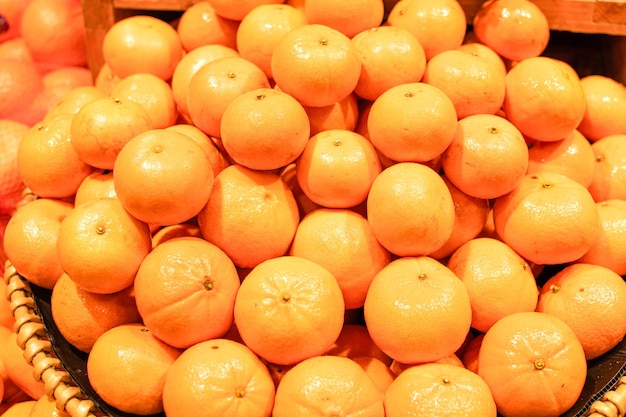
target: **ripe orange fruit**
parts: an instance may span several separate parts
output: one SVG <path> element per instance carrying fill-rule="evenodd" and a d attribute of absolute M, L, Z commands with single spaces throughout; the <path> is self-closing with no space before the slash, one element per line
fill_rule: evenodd
<path fill-rule="evenodd" d="M 600 224 L 600 229 L 597 237 L 590 250 L 577 260 L 580 262 L 589 263 L 606 267 L 612 270 L 621 276 L 626 275 L 626 245 L 626 232 L 623 226 L 626 221 L 626 201 L 619 199 L 611 199 L 596 203 Z"/>
<path fill-rule="evenodd" d="M 489 387 L 501 415 L 505 417 L 537 416 L 556 417 L 568 410 L 579 398 L 586 380 L 587 364 L 582 346 L 569 326 L 559 319 L 546 313 L 536 312 L 520 312 L 504 317 L 491 327 L 482 340 L 478 362 L 478 375 L 482 377 Z"/>
<path fill-rule="evenodd" d="M 117 195 L 124 207 L 135 217 L 149 224 L 158 225 L 168 225 L 187 221 L 196 215 L 208 201 L 212 189 L 214 178 L 208 155 L 204 151 L 201 146 L 188 136 L 178 132 L 164 129 L 151 129 L 133 137 L 118 154 L 114 164 L 114 183 Z"/>
<path fill-rule="evenodd" d="M 153 128 L 153 123 L 150 115 L 145 107 L 130 98 L 106 96 L 86 103 L 71 119 L 71 145 L 82 161 L 96 168 L 105 169 L 112 169 L 116 159 L 122 148 L 134 137 Z"/>
<path fill-rule="evenodd" d="M 199 228 L 195 222 L 189 222 L 187 223 L 181 223 L 162 227 L 152 234 L 152 249 L 164 242 L 179 237 L 195 237 L 202 238 Z"/>
<path fill-rule="evenodd" d="M 314 210 L 323 207 L 310 200 L 302 190 L 302 189 L 298 183 L 296 175 L 296 167 L 295 163 L 292 163 L 282 169 L 279 174 L 280 177 L 292 192 L 297 205 L 300 219 L 305 218 L 303 217 Z"/>
<path fill-rule="evenodd" d="M 626 199 L 626 166 L 624 162 L 626 159 L 626 149 L 623 144 L 626 143 L 626 134 L 619 135 L 609 135 L 592 143 L 592 148 L 596 161 L 593 179 L 588 188 L 591 194 L 596 201 L 603 201 L 611 199 Z"/>
<path fill-rule="evenodd" d="M 8 376 L 15 385 L 27 395 L 27 398 L 36 399 L 44 395 L 44 382 L 40 379 L 35 379 L 36 372 L 32 362 L 27 361 L 27 354 L 25 353 L 22 338 L 18 339 L 17 333 L 13 332 L 7 337 L 6 345 L 2 354 L 2 361 L 6 372 Z"/>
<path fill-rule="evenodd" d="M 115 99 L 126 100 L 130 100 L 142 106 L 148 114 L 152 128 L 165 128 L 173 125 L 176 121 L 178 116 L 178 112 L 170 84 L 155 75 L 147 73 L 136 73 L 128 76 L 120 80 L 111 91 L 110 96 Z"/>
<path fill-rule="evenodd" d="M 472 328 L 484 333 L 497 321 L 504 316 L 521 311 L 534 311 L 537 305 L 538 295 L 538 288 L 531 268 L 526 261 L 507 245 L 499 240 L 491 238 L 475 238 L 460 246 L 450 257 L 447 265 L 459 278 L 468 290 L 472 308 Z"/>
<path fill-rule="evenodd" d="M 589 187 L 593 180 L 595 167 L 596 166 L 594 153 L 590 143 L 580 132 L 579 130 L 575 129 L 562 140 L 550 142 L 533 141 L 529 146 L 528 155 L 529 159 L 527 173 L 530 174 L 546 171 L 558 172 L 575 180 L 585 187 Z"/>
<path fill-rule="evenodd" d="M 369 0 L 365 1 L 353 0 L 310 0 L 304 2 L 304 14 L 308 23 L 313 24 L 321 24 L 330 27 L 339 31 L 350 38 L 361 32 L 369 29 L 378 27 L 382 24 L 384 15 L 384 4 L 382 0 Z"/>
<path fill-rule="evenodd" d="M 106 93 L 98 87 L 94 85 L 90 85 L 86 86 L 79 86 L 75 87 L 66 93 L 55 105 L 50 108 L 44 117 L 44 121 L 61 113 L 65 113 L 76 114 L 84 105 L 93 100 L 104 97 Z"/>
<path fill-rule="evenodd" d="M 317 416 L 324 412 L 337 415 L 357 415 L 365 417 L 383 417 L 385 413 L 383 406 L 383 396 L 376 385 L 361 366 L 350 358 L 335 356 L 317 356 L 301 361 L 285 373 L 277 388 L 273 413 L 273 417 L 290 417 L 296 415 L 307 417 Z"/>
<path fill-rule="evenodd" d="M 208 0 L 215 10 L 217 14 L 229 19 L 240 21 L 250 12 L 257 7 L 267 4 L 279 4 L 284 2 L 284 0 L 244 0 L 234 3 L 228 0 Z"/>
<path fill-rule="evenodd" d="M 593 74 L 581 77 L 581 85 L 585 96 L 586 104 L 586 109 L 583 118 L 578 126 L 578 130 L 590 141 L 595 141 L 607 136 L 617 134 L 626 134 L 626 119 L 622 116 L 626 111 L 626 86 L 612 78 L 597 74 Z"/>
<path fill-rule="evenodd" d="M 489 62 L 493 64 L 501 74 L 506 75 L 507 67 L 502 57 L 490 47 L 475 40 L 471 40 L 467 35 L 463 44 L 456 49 L 480 57 Z"/>
<path fill-rule="evenodd" d="M 53 320 L 59 332 L 67 342 L 82 352 L 89 352 L 98 337 L 106 331 L 121 324 L 140 323 L 141 317 L 138 312 L 132 292 L 132 286 L 112 294 L 98 294 L 87 291 L 77 285 L 67 274 L 63 274 L 57 281 L 52 290 L 50 301 L 50 307 Z"/>
<path fill-rule="evenodd" d="M 424 49 L 427 61 L 438 53 L 446 50 L 458 48 L 463 42 L 467 28 L 467 24 L 465 12 L 457 0 L 401 0 L 396 2 L 389 12 L 387 19 L 389 25 L 405 28 L 415 35 Z"/>
<path fill-rule="evenodd" d="M 367 374 L 373 381 L 381 393 L 384 395 L 388 388 L 395 378 L 395 374 L 391 370 L 389 366 L 379 359 L 374 357 L 362 356 L 358 356 L 351 359 L 361 366 L 365 370 Z"/>
<path fill-rule="evenodd" d="M 128 213 L 117 198 L 105 198 L 88 201 L 74 208 L 65 218 L 59 228 L 57 242 L 59 260 L 63 269 L 77 285 L 87 291 L 102 294 L 111 294 L 123 290 L 131 285 L 141 262 L 151 249 L 151 239 L 148 226 Z"/>
<path fill-rule="evenodd" d="M 8 119 L 0 119 L 0 213 L 11 213 L 16 206 L 17 202 L 21 197 L 21 193 L 25 186 L 19 172 L 17 155 L 19 144 L 30 129 L 28 125 Z"/>
<path fill-rule="evenodd" d="M 185 51 L 188 52 L 205 45 L 216 44 L 223 45 L 235 49 L 236 47 L 236 38 L 239 22 L 225 18 L 217 13 L 209 1 L 204 0 L 195 2 L 185 9 L 178 20 L 176 27 L 177 34 Z"/>
<path fill-rule="evenodd" d="M 51 398 L 47 395 L 43 395 L 37 399 L 30 412 L 29 417 L 71 417 L 71 415 L 58 407 L 55 400 Z"/>
<path fill-rule="evenodd" d="M 464 367 L 442 363 L 431 363 L 410 367 L 396 377 L 387 390 L 384 401 L 385 407 L 385 417 L 407 417 L 415 413 L 426 415 L 435 411 L 440 416 L 474 416 L 495 417 L 497 413 L 496 404 L 488 386 L 482 378 Z"/>
<path fill-rule="evenodd" d="M 20 36 L 5 40 L 0 43 L 0 60 L 6 61 L 4 60 L 27 62 L 33 62 L 33 59 L 25 43 L 24 39 Z M 10 1 L 10 3 L 15 4 L 20 3 L 18 2 Z M 1 38 L 6 35 L 7 31 L 0 37 Z M 12 25 L 10 29 L 14 29 Z"/>
<path fill-rule="evenodd" d="M 119 82 L 120 78 L 119 76 L 113 73 L 109 65 L 105 61 L 97 73 L 94 81 L 94 85 L 108 95 L 112 90 L 113 87 Z"/>
<path fill-rule="evenodd" d="M 136 73 L 149 73 L 155 75 L 164 80 L 169 80 L 172 76 L 175 69 L 184 54 L 184 50 L 180 39 L 174 27 L 159 18 L 143 14 L 138 14 L 127 17 L 117 21 L 108 29 L 103 39 L 102 52 L 104 61 L 114 75 L 123 78 Z"/>
<path fill-rule="evenodd" d="M 226 56 L 207 63 L 199 68 L 191 78 L 188 85 L 187 107 L 192 123 L 210 136 L 220 137 L 220 126 L 222 116 L 227 106 L 236 98 L 246 92 L 261 88 L 266 88 L 270 86 L 269 81 L 264 72 L 257 66 L 251 62 L 239 56 Z"/>
<path fill-rule="evenodd" d="M 296 160 L 304 150 L 310 135 L 310 126 L 307 114 L 302 105 L 294 98 L 288 94 L 272 88 L 261 88 L 245 92 L 228 104 L 223 113 L 220 124 L 220 136 L 223 146 L 230 157 L 237 163 L 252 169 L 263 170 L 271 170 L 281 168 Z"/>
<path fill-rule="evenodd" d="M 529 262 L 544 265 L 570 262 L 579 258 L 591 248 L 599 232 L 600 226 L 597 208 L 593 199 L 587 189 L 574 180 L 561 174 L 549 172 L 526 175 L 514 190 L 496 199 L 493 208 L 495 230 L 502 240 Z"/>
<path fill-rule="evenodd" d="M 290 254 L 311 260 L 328 269 L 337 280 L 342 291 L 346 309 L 350 309 L 362 307 L 370 284 L 375 274 L 390 262 L 390 254 L 376 239 L 369 223 L 363 216 L 351 210 L 345 209 L 331 209 L 321 208 L 311 212 L 302 219 L 297 228 L 290 250 Z"/>
<path fill-rule="evenodd" d="M 580 124 L 585 112 L 586 102 L 580 79 L 575 70 L 567 63 L 558 59 L 540 56 L 524 59 L 509 70 L 506 76 L 506 91 L 503 107 L 506 118 L 510 121 L 525 135 L 533 139 L 544 141 L 554 141 L 562 139 Z"/>
<path fill-rule="evenodd" d="M 361 71 L 361 62 L 356 50 L 349 37 L 337 30 L 324 25 L 308 23 L 294 28 L 286 34 L 275 44 L 270 63 L 272 76 L 278 88 L 296 98 L 302 105 L 316 107 L 327 106 L 340 101 L 353 92 L 358 82 Z"/>
<path fill-rule="evenodd" d="M 11 404 L 7 404 L 7 407 L 1 417 L 23 417 L 27 415 L 31 412 L 33 408 L 37 401 L 33 399 L 24 399 L 17 402 Z"/>
<path fill-rule="evenodd" d="M 350 94 L 345 98 L 328 106 L 317 107 L 303 106 L 308 116 L 310 124 L 310 137 L 325 130 L 336 129 L 341 129 L 353 131 L 355 130 L 359 116 L 359 100 L 355 94 Z"/>
<path fill-rule="evenodd" d="M 268 171 L 257 171 L 235 164 L 221 171 L 216 177 L 210 197 L 206 205 L 196 216 L 203 237 L 223 249 L 238 267 L 252 268 L 264 260 L 285 254 L 288 250 L 299 222 L 298 207 L 292 192 L 278 174 Z"/>
<path fill-rule="evenodd" d="M 554 316 L 564 321 L 571 328 L 582 345 L 587 361 L 599 357 L 617 345 L 626 335 L 626 305 L 623 301 L 626 296 L 626 282 L 615 272 L 603 266 L 584 263 L 576 263 L 567 266 L 548 279 L 541 288 L 537 310 Z"/>
<path fill-rule="evenodd" d="M 237 30 L 235 47 L 242 57 L 250 61 L 262 69 L 268 78 L 272 79 L 271 62 L 271 57 L 275 46 L 282 37 L 291 30 L 307 23 L 303 10 L 284 3 L 273 3 L 260 5 L 251 10 L 241 21 Z"/>
<path fill-rule="evenodd" d="M 337 339 L 342 329 L 345 307 L 341 290 L 335 278 L 327 269 L 312 261 L 294 256 L 279 256 L 262 262 L 252 269 L 242 282 L 235 301 L 234 316 L 240 336 L 247 346 L 262 358 L 272 363 L 289 365 L 326 352 Z"/>
<path fill-rule="evenodd" d="M 240 282 L 235 266 L 225 253 L 215 245 L 198 237 L 182 237 L 168 240 L 157 245 L 143 260 L 135 277 L 134 288 L 137 306 L 145 325 L 152 331 L 155 336 L 174 347 L 185 348 L 202 341 L 223 336 L 230 328 L 233 322 L 233 309 L 235 298 Z"/>
<path fill-rule="evenodd" d="M 439 174 L 425 165 L 409 162 L 405 162 L 390 166 L 378 175 L 371 186 L 367 201 L 367 218 L 377 239 L 388 251 L 399 256 L 412 256 L 427 255 L 441 248 L 450 237 L 454 226 L 455 210 L 450 191 Z"/>
<path fill-rule="evenodd" d="M 365 201 L 373 182 L 381 171 L 380 163 L 375 149 L 371 142 L 359 134 L 352 131 L 340 129 L 331 129 L 319 133 L 310 138 L 296 161 L 296 178 L 303 192 L 314 202 L 322 206 L 333 208 L 344 208 L 353 207 Z"/>
<path fill-rule="evenodd" d="M 42 75 L 34 63 L 30 62 L 25 62 L 4 60 L 0 62 L 0 95 L 2 99 L 0 102 L 0 118 L 4 120 L 8 118 L 14 120 L 25 116 L 19 112 L 28 108 L 44 87 Z"/>
<path fill-rule="evenodd" d="M 396 85 L 421 81 L 426 67 L 426 56 L 422 46 L 414 35 L 408 30 L 402 27 L 386 25 L 359 32 L 351 38 L 362 63 L 361 74 L 354 91 L 361 98 L 372 101 L 385 91 Z"/>
<path fill-rule="evenodd" d="M 436 259 L 442 259 L 447 257 L 453 253 L 457 248 L 466 242 L 478 236 L 483 229 L 487 220 L 490 210 L 490 204 L 488 199 L 474 197 L 467 194 L 458 189 L 444 174 L 442 178 L 449 190 L 454 203 L 455 213 L 455 218 L 452 232 L 449 238 L 441 248 L 431 253 L 430 256 Z"/>
<path fill-rule="evenodd" d="M 31 0 L 29 4 L 24 11 L 21 20 L 21 34 L 34 60 L 47 66 L 61 66 L 65 65 L 86 66 L 87 62 L 87 46 L 82 5 L 75 0 Z"/>
<path fill-rule="evenodd" d="M 210 44 L 201 46 L 185 54 L 177 65 L 175 69 L 170 82 L 173 94 L 179 113 L 185 116 L 189 116 L 187 101 L 189 94 L 189 84 L 191 79 L 199 69 L 207 63 L 222 57 L 229 56 L 239 56 L 238 52 L 234 49 L 220 44 Z"/>
<path fill-rule="evenodd" d="M 184 134 L 197 142 L 205 151 L 209 158 L 211 167 L 215 176 L 231 163 L 231 162 L 218 146 L 216 142 L 215 138 L 211 138 L 194 125 L 186 124 L 176 124 L 166 128 L 166 130 L 172 130 Z"/>
<path fill-rule="evenodd" d="M 381 350 L 373 341 L 366 326 L 361 323 L 345 324 L 344 325 L 336 341 L 324 354 L 326 355 L 343 356 L 355 359 L 358 357 L 370 357 L 378 360 L 387 366 L 391 365 L 392 359 Z"/>
<path fill-rule="evenodd" d="M 77 206 L 82 204 L 87 201 L 104 198 L 116 198 L 117 196 L 114 185 L 113 174 L 113 170 L 95 170 L 82 181 L 77 190 L 74 197 L 74 205 Z"/>
<path fill-rule="evenodd" d="M 520 61 L 527 58 L 536 57 L 542 54 L 547 46 L 550 38 L 550 28 L 547 18 L 541 9 L 534 2 L 527 0 L 491 0 L 483 3 L 476 13 L 473 19 L 473 31 L 479 41 L 488 46 L 505 58 L 514 61 Z"/>
<path fill-rule="evenodd" d="M 377 149 L 388 158 L 398 161 L 427 162 L 440 155 L 451 143 L 457 129 L 457 117 L 454 105 L 451 99 L 439 88 L 422 82 L 400 84 L 390 88 L 381 94 L 373 103 L 369 111 L 367 122 L 369 138 Z"/>
<path fill-rule="evenodd" d="M 55 199 L 39 198 L 18 208 L 7 223 L 4 233 L 4 252 L 19 274 L 31 282 L 44 288 L 52 289 L 55 283 L 63 273 L 57 251 L 57 244 L 59 229 L 62 222 L 74 209 L 70 203 Z"/>
<path fill-rule="evenodd" d="M 89 381 L 94 390 L 105 402 L 123 412 L 132 414 L 145 415 L 157 414 L 163 411 L 163 393 L 166 376 L 169 369 L 182 352 L 178 349 L 172 347 L 156 338 L 148 328 L 140 324 L 126 324 L 112 328 L 98 338 L 89 354 L 87 361 L 87 370 Z"/>
<path fill-rule="evenodd" d="M 393 359 L 400 362 L 410 364 L 436 361 L 452 354 L 462 345 L 470 329 L 471 319 L 471 309 L 468 291 L 456 275 L 449 268 L 428 256 L 400 258 L 392 261 L 375 276 L 368 291 L 364 306 L 364 319 L 372 339 L 380 349 Z"/>
<path fill-rule="evenodd" d="M 505 76 L 498 67 L 480 56 L 466 52 L 460 49 L 443 51 L 430 59 L 426 65 L 422 81 L 441 89 L 453 101 L 458 118 L 462 119 L 469 115 L 480 114 L 494 114 L 499 111 L 503 103 L 505 94 Z"/>
<path fill-rule="evenodd" d="M 456 134 L 448 147 L 441 156 L 441 164 L 447 178 L 457 187 L 466 194 L 480 198 L 490 199 L 499 197 L 511 191 L 520 183 L 528 168 L 528 147 L 520 131 L 509 121 L 499 116 L 492 114 L 474 114 L 459 120 Z"/>
<path fill-rule="evenodd" d="M 163 392 L 163 400 L 165 412 L 170 417 L 186 417 L 194 414 L 201 410 L 212 415 L 226 415 L 236 417 L 270 417 L 274 401 L 275 387 L 267 367 L 254 353 L 243 344 L 228 339 L 212 339 L 194 345 L 186 349 L 177 359 L 168 371 Z"/>
<path fill-rule="evenodd" d="M 481 344 L 484 337 L 484 333 L 478 333 L 470 339 L 465 348 L 461 357 L 462 362 L 464 367 L 469 370 L 473 372 L 477 373 L 478 369 L 478 360 L 480 349 Z"/>

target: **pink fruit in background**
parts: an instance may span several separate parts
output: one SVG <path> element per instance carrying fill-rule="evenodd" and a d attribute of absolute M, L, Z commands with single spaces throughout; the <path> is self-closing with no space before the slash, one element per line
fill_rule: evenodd
<path fill-rule="evenodd" d="M 4 119 L 0 119 L 0 215 L 11 215 L 21 197 L 24 186 L 18 171 L 17 162 L 17 153 L 18 145 L 22 137 L 30 128 L 28 125 L 11 120 Z"/>

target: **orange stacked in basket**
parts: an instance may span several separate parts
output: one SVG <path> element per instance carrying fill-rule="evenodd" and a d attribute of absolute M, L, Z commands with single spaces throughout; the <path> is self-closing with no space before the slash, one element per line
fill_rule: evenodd
<path fill-rule="evenodd" d="M 445 416 L 560 416 L 574 404 L 583 390 L 589 361 L 616 347 L 626 333 L 626 118 L 626 86 L 601 74 L 580 74 L 566 61 L 543 56 L 551 35 L 546 15 L 528 0 L 487 1 L 470 23 L 457 0 L 402 0 L 387 6 L 382 0 L 196 1 L 173 23 L 143 14 L 118 20 L 103 38 L 104 65 L 93 82 L 71 85 L 38 119 L 16 134 L 12 172 L 17 193 L 26 189 L 38 198 L 11 210 L 4 236 L 4 256 L 24 279 L 51 291 L 51 314 L 63 338 L 86 355 L 88 380 L 103 401 L 127 414 L 177 416 L 205 415 L 260 417 L 347 415 L 399 417 L 424 412 Z M 553 268 L 558 270 L 542 281 L 537 277 Z M 44 0 L 32 0 L 24 15 Z M 64 50 L 76 58 L 79 46 Z M 79 4 L 66 0 L 64 11 Z M 8 127 L 12 114 L 2 113 Z"/>

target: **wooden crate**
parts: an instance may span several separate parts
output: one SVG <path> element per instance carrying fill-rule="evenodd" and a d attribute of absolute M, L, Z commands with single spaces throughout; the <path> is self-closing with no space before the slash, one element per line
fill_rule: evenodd
<path fill-rule="evenodd" d="M 575 67 L 583 75 L 592 72 L 599 72 L 612 77 L 626 84 L 626 0 L 533 0 L 545 14 L 554 33 L 550 47 L 546 54 L 564 59 L 569 62 L 575 61 Z M 155 15 L 173 19 L 193 4 L 202 0 L 82 0 L 88 46 L 88 59 L 89 65 L 95 76 L 104 63 L 101 52 L 102 41 L 106 32 L 114 22 L 126 16 L 139 13 Z M 484 0 L 458 0 L 465 12 L 469 25 Z M 389 10 L 397 0 L 385 0 L 386 9 Z"/>

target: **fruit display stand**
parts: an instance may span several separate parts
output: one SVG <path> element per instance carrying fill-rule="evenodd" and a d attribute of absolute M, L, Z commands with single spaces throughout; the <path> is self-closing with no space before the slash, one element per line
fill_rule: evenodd
<path fill-rule="evenodd" d="M 15 328 L 18 334 L 18 344 L 23 348 L 25 360 L 33 365 L 35 379 L 43 381 L 46 394 L 55 400 L 59 408 L 74 417 L 133 417 L 109 406 L 100 399 L 90 386 L 86 374 L 86 354 L 75 349 L 61 337 L 52 320 L 50 310 L 50 291 L 33 285 L 19 275 L 11 263 L 6 263 L 4 279 L 7 284 L 6 294 L 16 321 Z M 582 74 L 601 73 L 626 83 L 626 1 L 562 0 L 535 0 L 536 4 L 544 11 L 554 32 L 553 40 L 546 53 L 571 63 Z M 579 401 L 565 416 L 616 417 L 626 415 L 626 341 L 622 341 L 618 346 L 600 358 L 590 362 L 587 382 Z M 88 45 L 88 63 L 95 77 L 103 64 L 101 46 L 104 35 L 115 21 L 132 14 L 149 14 L 173 21 L 187 8 L 199 0 L 82 0 Z M 481 4 L 481 0 L 460 0 L 470 23 Z M 386 1 L 388 8 L 395 2 Z M 36 196 L 26 195 L 26 201 Z"/>

